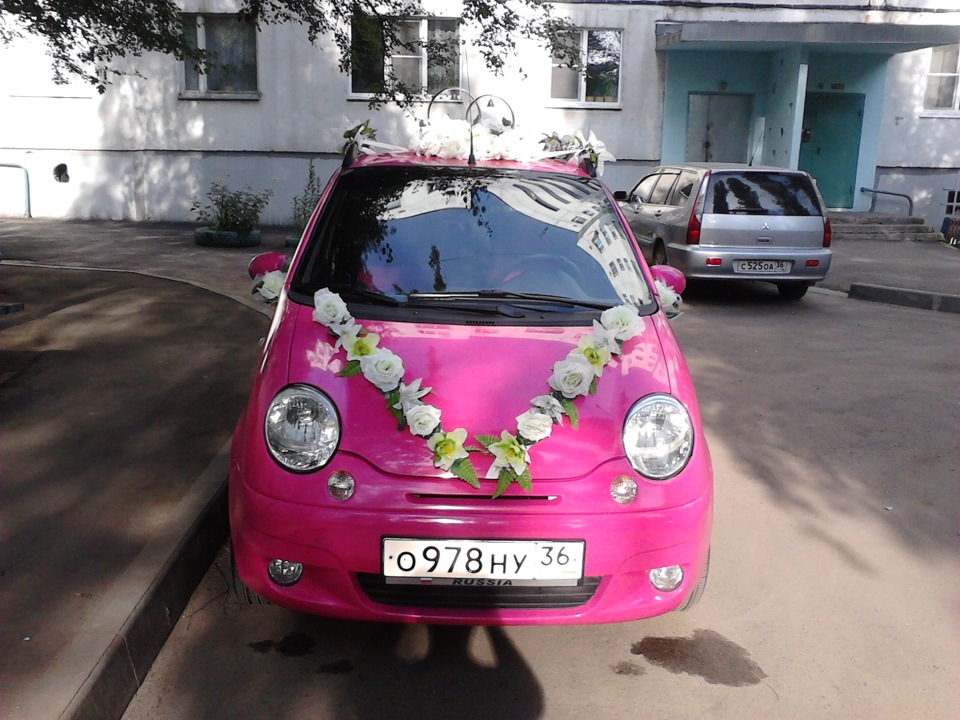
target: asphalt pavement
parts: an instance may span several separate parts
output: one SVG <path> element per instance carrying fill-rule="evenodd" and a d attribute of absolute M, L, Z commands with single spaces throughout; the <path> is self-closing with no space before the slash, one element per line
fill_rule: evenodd
<path fill-rule="evenodd" d="M 261 337 L 266 333 L 272 308 L 252 298 L 246 268 L 252 256 L 271 249 L 291 253 L 288 228 L 265 228 L 262 247 L 237 249 L 197 247 L 191 225 L 0 218 L 0 467 L 0 718 L 38 720 L 57 718 L 119 719 L 227 533 L 224 496 L 230 433 L 243 405 Z M 960 249 L 945 244 L 867 240 L 836 240 L 829 277 L 800 302 L 814 302 L 818 293 L 845 294 L 851 302 L 884 302 L 932 311 L 960 312 Z"/>

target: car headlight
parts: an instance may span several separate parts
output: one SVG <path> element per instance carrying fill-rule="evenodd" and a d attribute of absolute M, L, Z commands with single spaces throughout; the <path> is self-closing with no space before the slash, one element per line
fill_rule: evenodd
<path fill-rule="evenodd" d="M 628 413 L 623 430 L 623 444 L 628 459 L 635 470 L 645 477 L 655 480 L 664 480 L 674 476 L 684 468 L 690 457 L 693 445 L 693 427 L 689 414 L 681 403 L 671 396 L 658 394 L 648 396 L 635 403 Z"/>
<path fill-rule="evenodd" d="M 265 436 L 268 448 L 275 459 L 286 468 L 298 472 L 310 472 L 323 467 L 330 459 L 336 450 L 340 434 L 340 421 L 334 405 L 328 397 L 317 389 L 304 385 L 294 385 L 281 390 L 271 402 L 265 417 Z"/>

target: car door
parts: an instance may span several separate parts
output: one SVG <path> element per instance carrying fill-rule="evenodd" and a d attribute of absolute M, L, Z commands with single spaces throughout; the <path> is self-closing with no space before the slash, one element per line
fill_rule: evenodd
<path fill-rule="evenodd" d="M 657 168 L 641 179 L 620 204 L 622 211 L 636 238 L 645 257 L 650 260 L 657 226 L 656 210 L 669 192 L 676 178 L 670 168 Z"/>

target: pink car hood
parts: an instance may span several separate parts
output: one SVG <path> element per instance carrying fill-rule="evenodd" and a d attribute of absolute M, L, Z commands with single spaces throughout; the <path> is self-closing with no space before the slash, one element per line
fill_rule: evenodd
<path fill-rule="evenodd" d="M 468 431 L 468 445 L 477 445 L 475 434 L 500 436 L 502 429 L 516 433 L 516 417 L 529 409 L 531 399 L 551 392 L 547 383 L 554 363 L 564 358 L 591 329 L 582 327 L 517 327 L 420 324 L 360 320 L 360 324 L 381 336 L 379 344 L 403 358 L 406 384 L 422 377 L 422 386 L 433 390 L 422 400 L 441 409 L 441 425 L 446 432 L 462 427 Z M 345 351 L 335 349 L 336 338 L 323 326 L 312 320 L 310 307 L 294 306 L 289 309 L 296 316 L 289 354 L 289 382 L 312 384 L 328 394 L 341 414 L 342 432 L 339 451 L 361 457 L 384 473 L 441 477 L 447 473 L 435 467 L 425 439 L 411 434 L 407 428 L 400 432 L 381 392 L 362 376 L 337 377 L 346 362 Z M 643 333 L 626 342 L 623 354 L 604 369 L 596 394 L 574 399 L 580 417 L 577 431 L 567 422 L 529 450 L 534 477 L 564 479 L 582 476 L 609 459 L 623 456 L 621 433 L 627 411 L 639 398 L 654 392 L 670 392 L 670 362 L 665 360 L 656 316 L 643 318 Z M 475 454 L 470 456 L 481 477 L 490 466 L 490 456 Z"/>

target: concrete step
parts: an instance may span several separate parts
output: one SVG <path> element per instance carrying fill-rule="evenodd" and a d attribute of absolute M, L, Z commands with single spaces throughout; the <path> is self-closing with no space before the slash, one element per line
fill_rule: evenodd
<path fill-rule="evenodd" d="M 834 211 L 829 214 L 834 240 L 871 240 L 925 242 L 942 242 L 943 236 L 938 229 L 925 224 L 922 218 L 897 215 L 884 215 L 873 213 L 864 213 L 844 211 Z"/>
<path fill-rule="evenodd" d="M 893 215 L 837 210 L 828 213 L 832 226 L 843 225 L 844 227 L 852 225 L 924 225 L 924 218 L 899 215 Z"/>

